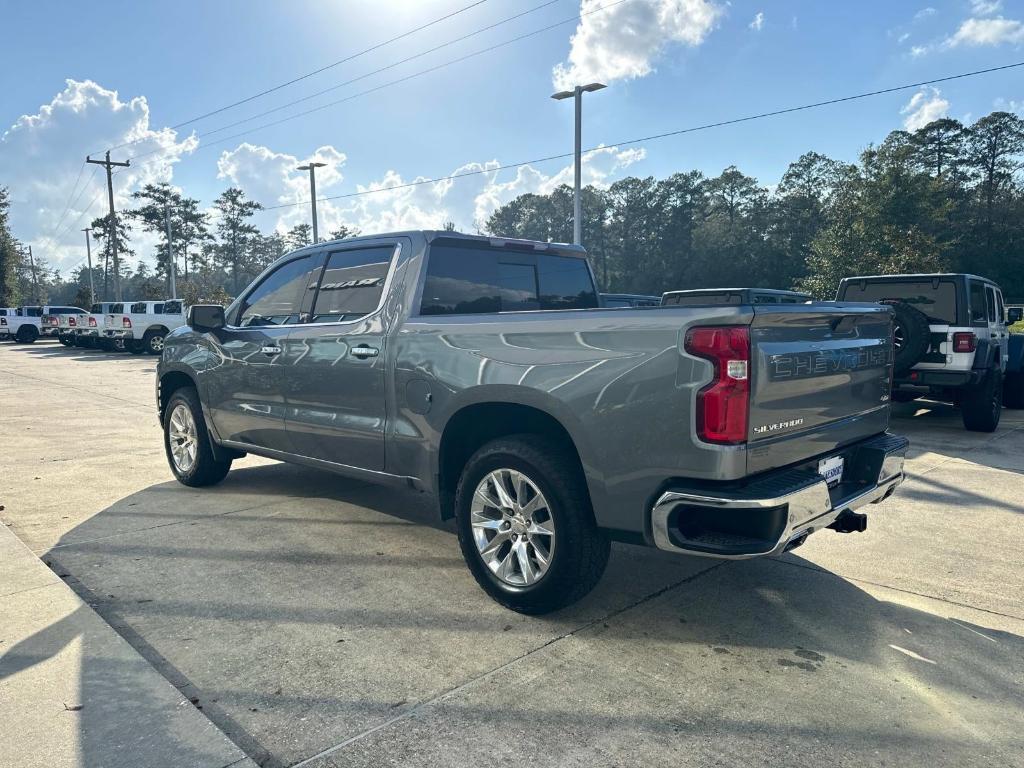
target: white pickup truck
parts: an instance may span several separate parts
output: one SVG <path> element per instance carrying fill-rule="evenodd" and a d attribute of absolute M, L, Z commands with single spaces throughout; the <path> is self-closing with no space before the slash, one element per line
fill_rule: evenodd
<path fill-rule="evenodd" d="M 103 338 L 103 333 L 106 314 L 111 312 L 116 302 L 99 302 L 91 305 L 88 314 L 83 316 L 79 322 L 74 341 L 76 346 L 88 348 L 101 346 L 101 342 L 111 343 Z"/>
<path fill-rule="evenodd" d="M 23 306 L 16 309 L 14 316 L 0 316 L 0 340 L 11 339 L 18 343 L 33 343 L 41 336 L 57 336 L 57 326 L 43 325 L 43 317 L 64 313 L 79 313 L 85 311 L 80 308 L 50 305 L 42 306 Z"/>
<path fill-rule="evenodd" d="M 76 330 L 79 320 L 88 314 L 87 310 L 75 307 L 53 307 L 50 313 L 44 314 L 41 318 L 41 334 L 47 336 L 56 336 L 63 346 L 73 346 Z"/>
<path fill-rule="evenodd" d="M 173 330 L 186 324 L 185 307 L 180 299 L 160 301 L 147 301 L 117 304 L 105 315 L 104 336 L 114 341 L 122 341 L 126 349 L 134 354 L 145 352 L 159 356 L 163 349 L 165 336 Z"/>

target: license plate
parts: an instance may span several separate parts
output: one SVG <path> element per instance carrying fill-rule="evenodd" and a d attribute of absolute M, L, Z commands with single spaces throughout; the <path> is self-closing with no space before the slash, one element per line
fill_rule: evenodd
<path fill-rule="evenodd" d="M 828 486 L 832 487 L 836 485 L 841 481 L 844 468 L 844 457 L 840 456 L 827 458 L 819 461 L 818 466 L 818 473 L 825 478 Z"/>

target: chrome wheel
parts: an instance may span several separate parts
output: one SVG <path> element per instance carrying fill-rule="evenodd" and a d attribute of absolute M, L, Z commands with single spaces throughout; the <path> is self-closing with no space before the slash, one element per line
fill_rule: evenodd
<path fill-rule="evenodd" d="M 520 471 L 502 468 L 492 471 L 483 478 L 475 490 L 471 507 L 471 523 L 475 544 L 483 562 L 499 580 L 513 586 L 529 586 L 538 581 L 548 571 L 555 545 L 555 526 L 548 502 L 535 483 Z"/>
<path fill-rule="evenodd" d="M 155 353 L 161 353 L 164 347 L 164 336 L 156 335 L 151 338 L 149 344 L 151 351 Z"/>
<path fill-rule="evenodd" d="M 195 465 L 198 446 L 196 424 L 190 409 L 185 403 L 179 403 L 173 410 L 169 419 L 168 432 L 170 451 L 175 467 L 180 473 L 187 474 Z"/>

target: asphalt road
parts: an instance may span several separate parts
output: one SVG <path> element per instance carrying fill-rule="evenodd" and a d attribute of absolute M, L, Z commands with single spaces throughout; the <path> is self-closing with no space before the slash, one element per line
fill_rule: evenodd
<path fill-rule="evenodd" d="M 548 617 L 530 618 L 504 611 L 480 592 L 463 564 L 451 528 L 436 524 L 422 498 L 292 466 L 247 458 L 215 489 L 194 490 L 175 484 L 165 463 L 153 400 L 154 358 L 65 349 L 50 341 L 28 346 L 0 344 L 0 518 L 242 749 L 263 766 L 495 765 L 566 766 L 1024 766 L 1024 413 L 1008 411 L 995 435 L 966 433 L 951 407 L 916 403 L 896 406 L 892 429 L 912 438 L 911 477 L 891 500 L 871 509 L 867 534 L 817 534 L 803 548 L 777 559 L 725 564 L 617 545 L 602 584 L 579 605 Z"/>

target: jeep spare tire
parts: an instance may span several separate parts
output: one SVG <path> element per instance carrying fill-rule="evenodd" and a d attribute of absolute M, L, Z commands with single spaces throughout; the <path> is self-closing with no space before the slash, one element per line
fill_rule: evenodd
<path fill-rule="evenodd" d="M 927 317 L 917 309 L 902 301 L 881 302 L 891 307 L 894 313 L 893 325 L 894 341 L 894 368 L 897 375 L 905 373 L 921 360 L 929 348 L 931 331 Z"/>

